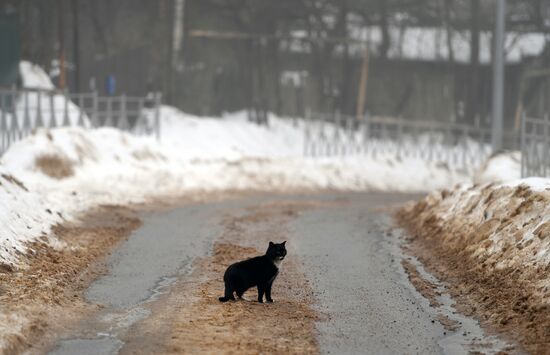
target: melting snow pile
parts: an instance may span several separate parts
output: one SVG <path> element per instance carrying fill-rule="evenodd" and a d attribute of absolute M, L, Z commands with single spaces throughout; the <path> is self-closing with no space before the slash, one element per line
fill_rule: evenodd
<path fill-rule="evenodd" d="M 451 191 L 446 190 L 434 192 L 419 202 L 403 209 L 402 215 L 412 223 L 416 231 L 431 242 L 442 246 L 448 250 L 453 250 L 472 259 L 474 267 L 490 274 L 501 270 L 504 275 L 513 275 L 528 282 L 533 288 L 532 293 L 548 302 L 550 282 L 547 276 L 547 271 L 550 266 L 550 179 L 525 179 L 504 185 L 460 186 Z"/>
<path fill-rule="evenodd" d="M 77 105 L 58 92 L 53 92 L 49 94 L 34 92 L 30 91 L 18 98 L 15 108 L 18 127 L 32 128 L 38 126 L 48 126 L 46 127 L 60 126 L 67 122 L 75 126 L 80 119 L 84 125 L 89 126 L 89 120 L 84 114 L 81 118 L 81 111 Z M 22 86 L 29 89 L 54 90 L 55 87 L 44 70 L 38 66 L 26 61 L 22 61 L 19 66 L 19 70 L 21 75 Z M 7 121 L 10 129 L 14 124 L 10 113 Z M 39 119 L 42 120 L 41 124 L 35 122 Z M 40 111 L 40 115 L 36 114 Z"/>
<path fill-rule="evenodd" d="M 62 220 L 62 216 L 59 212 L 48 207 L 47 201 L 34 191 L 29 191 L 27 187 L 2 166 L 0 166 L 0 225 L 2 229 L 0 233 L 0 269 L 6 271 L 12 270 L 17 262 L 17 257 L 26 252 L 26 243 L 31 242 L 39 238 L 46 240 L 49 233 L 51 225 Z"/>
<path fill-rule="evenodd" d="M 521 152 L 517 151 L 513 151 L 511 152 L 503 152 L 496 154 L 491 157 L 475 172 L 473 182 L 477 184 L 498 183 L 504 183 L 519 180 L 521 176 Z"/>

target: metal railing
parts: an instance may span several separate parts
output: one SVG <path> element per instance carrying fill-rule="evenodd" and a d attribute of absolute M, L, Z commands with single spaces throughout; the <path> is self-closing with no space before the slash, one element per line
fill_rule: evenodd
<path fill-rule="evenodd" d="M 414 158 L 436 163 L 444 163 L 451 167 L 470 171 L 486 160 L 491 154 L 489 129 L 459 124 L 431 121 L 406 120 L 399 118 L 377 117 L 367 117 L 360 119 L 353 117 L 329 114 L 309 113 L 305 125 L 304 155 L 313 157 L 328 156 L 341 156 L 362 155 L 374 158 L 394 157 L 398 159 Z"/>
<path fill-rule="evenodd" d="M 87 128 L 114 127 L 136 134 L 147 135 L 155 135 L 158 139 L 160 131 L 160 113 L 161 97 L 160 93 L 155 94 L 148 97 L 110 96 L 99 96 L 96 92 L 70 94 L 64 91 L 36 89 L 14 89 L 0 89 L 0 155 L 4 153 L 12 143 L 23 138 L 39 128 L 51 129 L 64 126 L 78 126 Z"/>
<path fill-rule="evenodd" d="M 521 177 L 550 177 L 550 118 L 547 113 L 543 119 L 527 117 L 525 113 L 522 115 L 521 136 Z"/>

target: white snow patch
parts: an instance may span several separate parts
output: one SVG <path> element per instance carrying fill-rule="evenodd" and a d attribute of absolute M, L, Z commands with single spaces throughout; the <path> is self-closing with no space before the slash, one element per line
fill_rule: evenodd
<path fill-rule="evenodd" d="M 480 184 L 493 183 L 504 183 L 519 180 L 521 176 L 521 153 L 517 150 L 512 152 L 505 152 L 497 154 L 489 158 L 474 174 L 474 183 Z"/>
<path fill-rule="evenodd" d="M 27 61 L 21 61 L 19 67 L 22 84 L 24 88 L 40 89 L 49 90 L 54 90 L 55 86 L 45 71 L 39 66 L 31 63 Z"/>

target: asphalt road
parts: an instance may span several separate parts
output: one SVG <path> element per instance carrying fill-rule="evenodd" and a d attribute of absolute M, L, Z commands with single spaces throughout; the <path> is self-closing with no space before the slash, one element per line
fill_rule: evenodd
<path fill-rule="evenodd" d="M 221 202 L 191 205 L 144 216 L 144 226 L 134 233 L 109 259 L 110 273 L 99 279 L 88 290 L 87 297 L 90 302 L 103 304 L 106 308 L 92 319 L 85 320 L 80 329 L 60 340 L 54 348 L 51 354 L 116 354 L 124 345 L 122 334 L 133 324 L 151 314 L 146 304 L 154 302 L 159 292 L 168 292 L 172 281 L 187 275 L 194 258 L 208 254 L 219 233 L 220 221 L 229 214 L 236 215 L 259 204 L 270 201 L 293 200 L 342 201 L 308 209 L 294 217 L 289 226 L 291 249 L 300 259 L 315 296 L 314 307 L 323 315 L 317 324 L 317 335 L 321 353 L 334 354 L 437 354 L 441 353 L 458 354 L 478 350 L 473 344 L 482 344 L 482 351 L 486 353 L 496 352 L 503 344 L 495 337 L 486 337 L 475 321 L 456 314 L 451 306 L 452 301 L 445 296 L 440 297 L 443 306 L 436 310 L 411 286 L 401 265 L 402 255 L 398 231 L 388 232 L 392 229 L 391 218 L 381 209 L 417 197 L 408 195 L 373 193 L 328 194 L 300 196 L 262 195 Z M 443 313 L 461 324 L 457 331 L 448 332 L 435 320 L 438 313 Z"/>

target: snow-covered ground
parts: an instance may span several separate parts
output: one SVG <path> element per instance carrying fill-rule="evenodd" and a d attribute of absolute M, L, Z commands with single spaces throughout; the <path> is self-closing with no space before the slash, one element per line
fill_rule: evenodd
<path fill-rule="evenodd" d="M 3 112 L 6 126 L 8 130 L 12 130 L 31 129 L 37 126 L 54 127 L 62 126 L 66 122 L 72 125 L 77 125 L 80 120 L 83 125 L 90 127 L 89 118 L 80 110 L 78 106 L 67 97 L 60 92 L 51 91 L 51 94 L 46 94 L 42 91 L 55 89 L 56 88 L 42 68 L 27 61 L 21 61 L 19 67 L 20 75 L 22 86 L 28 89 L 25 94 L 20 96 L 15 103 L 15 107 L 7 112 Z M 42 92 L 35 91 L 33 90 L 41 90 Z M 15 111 L 15 116 L 11 113 Z"/>
<path fill-rule="evenodd" d="M 475 171 L 473 181 L 476 184 L 503 183 L 517 181 L 521 178 L 521 153 L 518 151 L 510 151 L 498 153 L 492 156 Z"/>

